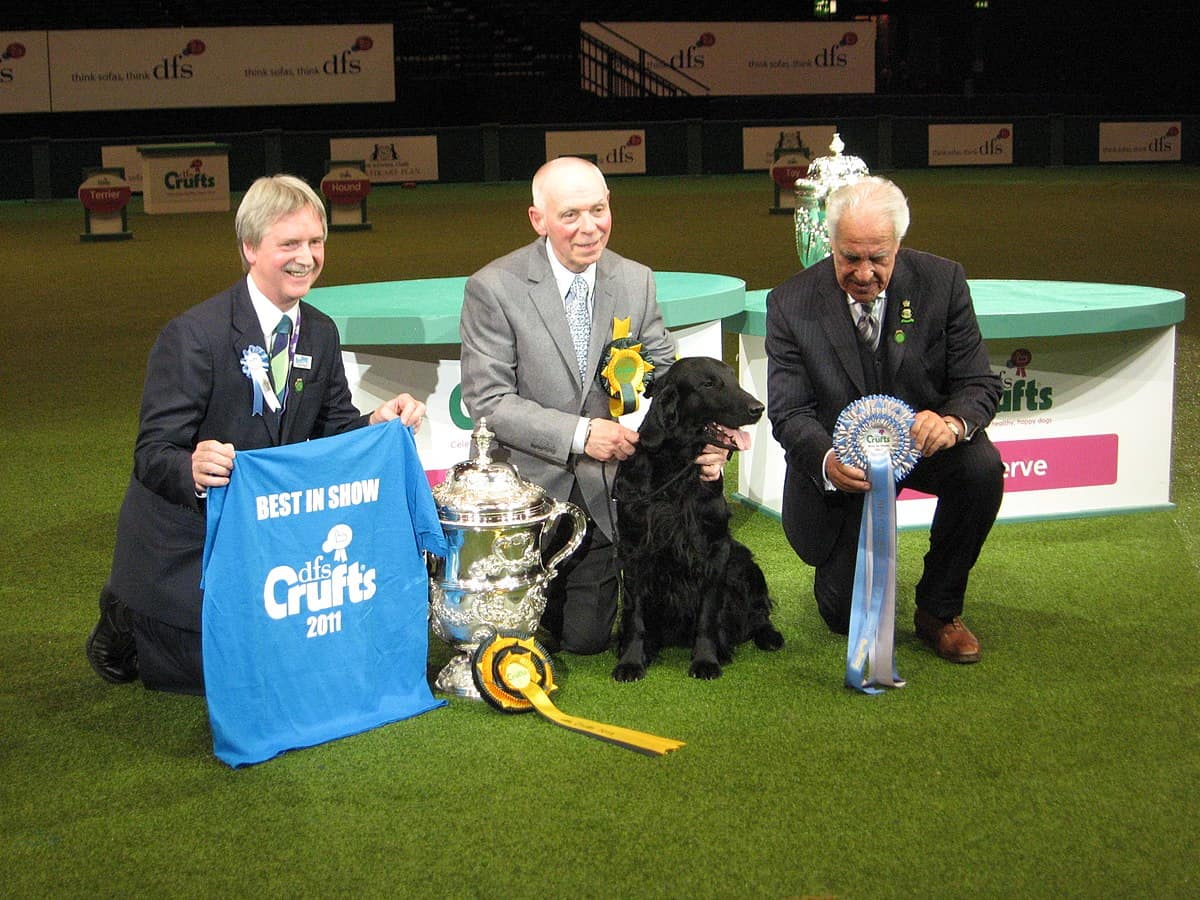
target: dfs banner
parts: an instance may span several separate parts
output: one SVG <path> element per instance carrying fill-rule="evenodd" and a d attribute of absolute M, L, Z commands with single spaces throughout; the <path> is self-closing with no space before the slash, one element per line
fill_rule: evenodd
<path fill-rule="evenodd" d="M 1155 162 L 1170 161 L 1177 162 L 1181 160 L 1182 136 L 1182 121 L 1166 122 L 1101 122 L 1099 126 L 1098 158 L 1101 163 L 1116 162 L 1148 161 Z"/>
<path fill-rule="evenodd" d="M 50 87 L 53 112 L 131 109 L 390 102 L 395 100 L 393 27 L 390 23 L 357 25 L 238 28 L 196 28 L 53 31 L 48 33 Z"/>
<path fill-rule="evenodd" d="M 426 676 L 428 641 L 428 578 L 422 551 L 445 555 L 446 548 L 435 505 L 409 429 L 395 421 L 300 444 L 239 452 L 229 486 L 209 491 L 203 570 L 202 642 L 206 693 L 216 756 L 233 767 L 264 761 L 288 749 L 310 746 L 422 713 L 445 704 L 431 695 Z"/>
<path fill-rule="evenodd" d="M 875 93 L 875 22 L 581 22 L 581 87 L 601 96 L 651 94 L 681 96 L 730 95 Z"/>
<path fill-rule="evenodd" d="M 546 161 L 562 156 L 576 156 L 593 161 L 606 175 L 619 174 L 645 174 L 647 150 L 645 130 L 640 129 L 624 130 L 572 131 L 548 131 L 544 134 Z"/>

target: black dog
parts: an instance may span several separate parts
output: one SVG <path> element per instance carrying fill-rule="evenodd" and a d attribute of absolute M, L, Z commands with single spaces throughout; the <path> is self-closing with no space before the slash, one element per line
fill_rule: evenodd
<path fill-rule="evenodd" d="M 770 623 L 771 604 L 764 575 L 747 548 L 732 538 L 722 481 L 703 482 L 694 461 L 707 443 L 733 450 L 747 448 L 750 436 L 738 430 L 759 420 L 764 405 L 740 387 L 731 367 L 707 356 L 680 359 L 645 390 L 654 399 L 641 426 L 636 452 L 619 467 L 615 480 L 619 552 L 624 574 L 622 612 L 614 680 L 625 682 L 640 680 L 662 646 L 692 647 L 691 677 L 717 679 L 738 645 L 751 638 L 764 651 L 782 647 L 784 638 Z"/>

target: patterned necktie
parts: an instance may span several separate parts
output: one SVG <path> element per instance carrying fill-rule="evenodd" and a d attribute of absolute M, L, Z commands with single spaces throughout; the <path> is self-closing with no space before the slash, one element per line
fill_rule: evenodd
<path fill-rule="evenodd" d="M 587 283 L 581 275 L 576 275 L 565 298 L 565 310 L 574 345 L 581 385 L 585 380 L 591 323 L 588 305 L 588 292 Z"/>
<path fill-rule="evenodd" d="M 290 362 L 289 357 L 292 322 L 290 316 L 284 315 L 276 326 L 273 335 L 273 341 L 270 358 L 271 376 L 278 397 L 282 405 L 287 392 L 287 380 Z"/>
<path fill-rule="evenodd" d="M 874 315 L 875 300 L 859 304 L 859 314 L 856 324 L 856 328 L 860 343 L 869 348 L 874 348 L 876 338 L 878 331 L 878 324 Z"/>

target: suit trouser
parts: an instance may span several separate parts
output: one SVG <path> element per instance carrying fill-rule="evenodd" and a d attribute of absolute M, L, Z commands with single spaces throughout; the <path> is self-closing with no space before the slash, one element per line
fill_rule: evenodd
<path fill-rule="evenodd" d="M 201 695 L 205 693 L 200 633 L 175 627 L 143 615 L 131 609 L 130 618 L 137 648 L 139 676 L 147 689 L 184 694 Z"/>
<path fill-rule="evenodd" d="M 542 618 L 542 626 L 560 643 L 563 650 L 583 655 L 601 653 L 609 648 L 618 605 L 619 568 L 613 543 L 589 516 L 585 537 L 576 551 L 559 564 L 557 573 L 547 589 L 547 606 Z M 568 542 L 573 520 L 564 517 L 558 524 L 543 554 L 547 560 Z M 571 494 L 571 502 L 586 510 L 577 488 Z"/>
<path fill-rule="evenodd" d="M 938 498 L 930 530 L 929 551 L 925 554 L 923 574 L 915 589 L 916 607 L 942 619 L 961 615 L 970 570 L 976 562 L 998 512 L 1003 495 L 1003 465 L 998 451 L 982 430 L 974 438 L 922 460 L 898 486 L 932 494 Z M 844 632 L 848 625 L 864 496 L 858 496 L 847 505 L 846 514 L 829 558 L 815 568 L 814 591 L 822 616 L 833 630 Z"/>

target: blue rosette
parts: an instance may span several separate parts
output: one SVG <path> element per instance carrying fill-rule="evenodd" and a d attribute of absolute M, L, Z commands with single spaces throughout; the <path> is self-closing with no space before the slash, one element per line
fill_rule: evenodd
<path fill-rule="evenodd" d="M 241 360 L 241 370 L 252 383 L 252 415 L 261 417 L 264 397 L 269 391 L 268 404 L 272 410 L 278 410 L 279 404 L 271 386 L 268 374 L 269 358 L 265 349 L 256 345 L 249 345 L 243 352 Z"/>
<path fill-rule="evenodd" d="M 889 395 L 871 394 L 851 403 L 838 416 L 833 433 L 833 448 L 838 459 L 842 462 L 868 471 L 870 451 L 885 450 L 889 453 L 895 480 L 899 481 L 910 473 L 920 458 L 911 438 L 911 429 L 915 421 L 915 412 L 903 401 Z"/>

